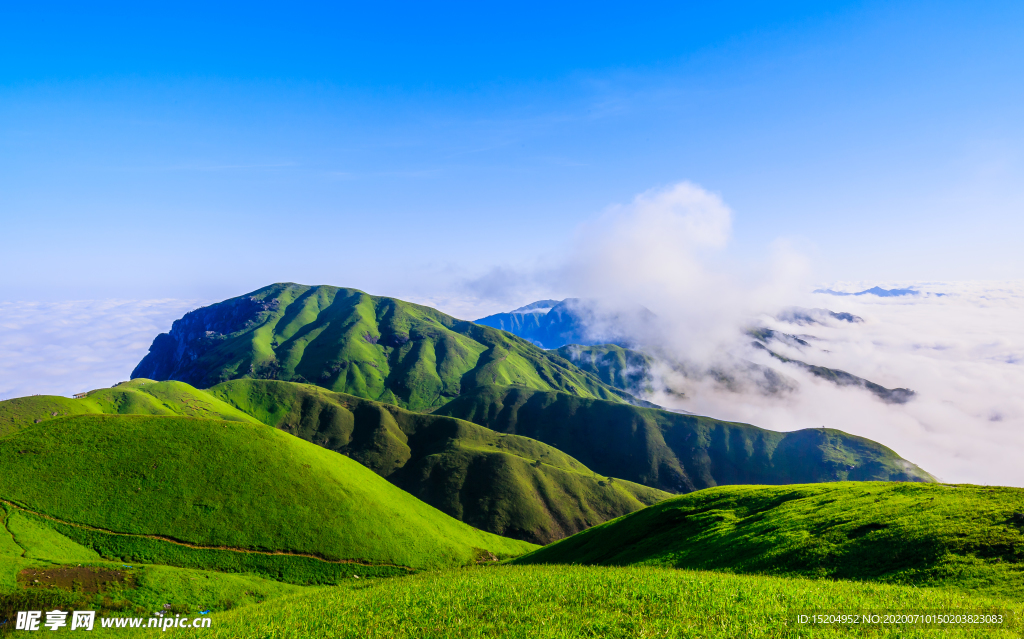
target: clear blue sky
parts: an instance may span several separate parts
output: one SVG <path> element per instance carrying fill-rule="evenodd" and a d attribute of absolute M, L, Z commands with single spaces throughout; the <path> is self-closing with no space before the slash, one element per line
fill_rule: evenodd
<path fill-rule="evenodd" d="M 648 189 L 687 179 L 721 195 L 735 213 L 731 258 L 757 260 L 775 238 L 787 238 L 811 256 L 821 279 L 939 280 L 1024 278 L 1024 3 L 935 2 L 673 3 L 450 5 L 246 3 L 208 4 L 7 3 L 0 28 L 0 300 L 227 296 L 281 280 L 354 286 L 378 293 L 398 293 L 423 273 L 472 274 L 559 251 L 580 223 Z"/>

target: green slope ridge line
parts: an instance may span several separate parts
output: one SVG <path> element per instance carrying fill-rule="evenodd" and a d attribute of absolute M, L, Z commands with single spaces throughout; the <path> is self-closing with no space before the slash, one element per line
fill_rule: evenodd
<path fill-rule="evenodd" d="M 600 476 L 568 455 L 539 441 L 515 435 L 504 435 L 472 423 L 447 417 L 421 414 L 308 385 L 268 380 L 239 380 L 222 383 L 208 390 L 210 394 L 266 423 L 309 441 L 349 456 L 430 505 L 477 528 L 505 536 L 543 544 L 670 497 L 669 493 L 627 481 Z"/>
<path fill-rule="evenodd" d="M 221 382 L 241 378 L 274 379 L 314 384 L 335 391 L 393 404 L 413 410 L 426 410 L 440 406 L 469 389 L 487 384 L 518 385 L 616 401 L 637 401 L 626 393 L 581 370 L 554 352 L 547 352 L 507 332 L 459 320 L 431 308 L 391 298 L 372 296 L 354 289 L 280 283 L 188 313 L 154 341 L 149 353 L 132 372 L 132 378 L 175 379 L 203 389 Z"/>
<path fill-rule="evenodd" d="M 998 596 L 1020 597 L 1024 590 L 1024 489 L 915 483 L 845 482 L 841 483 L 779 487 L 732 486 L 709 489 L 678 497 L 582 532 L 516 559 L 515 563 L 566 563 L 612 565 L 653 565 L 693 569 L 795 575 L 956 588 Z"/>
<path fill-rule="evenodd" d="M 127 382 L 123 382 L 112 388 L 89 391 L 84 398 L 74 399 L 58 396 L 39 395 L 0 401 L 0 437 L 32 424 L 73 415 L 90 414 L 174 415 L 256 423 L 258 420 L 206 393 L 187 384 L 175 381 L 156 382 L 148 379 L 137 379 Z"/>
<path fill-rule="evenodd" d="M 521 387 L 479 387 L 434 412 L 466 420 L 500 432 L 522 435 L 542 441 L 572 456 L 596 472 L 677 493 L 728 484 L 778 484 L 856 480 L 934 481 L 933 477 L 879 443 L 832 429 L 809 429 L 787 432 L 768 431 L 751 425 L 579 397 L 559 392 L 544 392 Z"/>
<path fill-rule="evenodd" d="M 0 440 L 0 498 L 55 518 L 122 533 L 163 536 L 196 545 L 311 554 L 331 560 L 354 560 L 422 569 L 471 563 L 483 551 L 505 558 L 533 549 L 532 545 L 478 531 L 419 501 L 356 462 L 265 425 L 185 417 L 118 415 L 80 415 L 34 424 Z"/>

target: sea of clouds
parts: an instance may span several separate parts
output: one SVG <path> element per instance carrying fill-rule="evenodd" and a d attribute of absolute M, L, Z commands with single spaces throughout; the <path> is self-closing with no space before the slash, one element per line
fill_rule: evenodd
<path fill-rule="evenodd" d="M 781 355 L 816 365 L 843 370 L 889 388 L 904 387 L 916 392 L 907 404 L 887 404 L 863 388 L 838 386 L 813 376 L 797 366 L 781 363 L 762 352 L 745 352 L 751 360 L 779 371 L 799 382 L 797 391 L 775 395 L 729 392 L 712 383 L 690 384 L 685 398 L 656 391 L 650 399 L 670 407 L 784 431 L 825 426 L 879 441 L 944 481 L 1024 486 L 1024 465 L 1019 462 L 1024 445 L 1024 287 L 1024 282 L 898 283 L 902 286 L 915 286 L 922 295 L 893 298 L 808 295 L 809 306 L 853 313 L 866 321 L 859 323 L 833 321 L 822 325 L 796 326 L 762 314 L 757 324 L 803 337 L 811 347 L 789 346 L 773 341 L 770 348 Z M 863 290 L 861 283 L 844 286 L 845 290 Z"/>
<path fill-rule="evenodd" d="M 172 321 L 205 303 L 198 300 L 163 299 L 159 300 L 95 300 L 56 302 L 0 302 L 0 400 L 36 394 L 66 395 L 106 387 L 128 379 L 131 372 L 146 353 L 156 334 L 169 331 Z"/>

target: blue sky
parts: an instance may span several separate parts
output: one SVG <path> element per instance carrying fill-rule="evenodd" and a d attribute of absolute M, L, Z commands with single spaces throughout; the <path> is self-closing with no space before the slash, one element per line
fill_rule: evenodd
<path fill-rule="evenodd" d="M 732 239 L 722 256 L 737 263 L 758 263 L 781 237 L 808 257 L 819 280 L 943 280 L 1024 278 L 1024 117 L 1024 38 L 1024 5 L 1013 3 L 708 3 L 674 4 L 450 6 L 356 5 L 167 4 L 158 8 L 111 4 L 7 6 L 0 30 L 0 295 L 3 301 L 162 297 L 220 299 L 283 280 L 353 286 L 380 294 L 407 294 L 436 281 L 475 277 L 495 267 L 519 267 L 560 254 L 581 224 L 649 189 L 689 180 L 720 196 L 734 212 Z"/>

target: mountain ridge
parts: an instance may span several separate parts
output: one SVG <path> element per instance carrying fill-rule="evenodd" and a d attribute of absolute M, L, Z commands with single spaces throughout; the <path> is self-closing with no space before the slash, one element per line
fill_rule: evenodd
<path fill-rule="evenodd" d="M 196 310 L 175 321 L 170 331 L 156 337 L 148 352 L 130 377 L 184 381 L 197 388 L 206 388 L 234 378 L 273 379 L 310 384 L 419 411 L 442 406 L 465 390 L 483 384 L 524 385 L 544 390 L 561 390 L 584 396 L 626 402 L 638 401 L 626 392 L 610 386 L 561 358 L 509 333 L 448 316 L 434 309 L 386 297 L 374 297 L 356 289 L 279 283 Z"/>
<path fill-rule="evenodd" d="M 747 424 L 720 421 L 711 418 L 576 397 L 565 393 L 537 391 L 525 387 L 482 387 L 455 400 L 435 412 L 477 423 L 499 432 L 523 435 L 550 444 L 601 474 L 632 481 L 671 492 L 684 493 L 724 484 L 777 484 L 855 480 L 908 481 L 935 482 L 932 476 L 878 442 L 832 429 L 816 428 L 785 432 L 771 431 Z"/>

